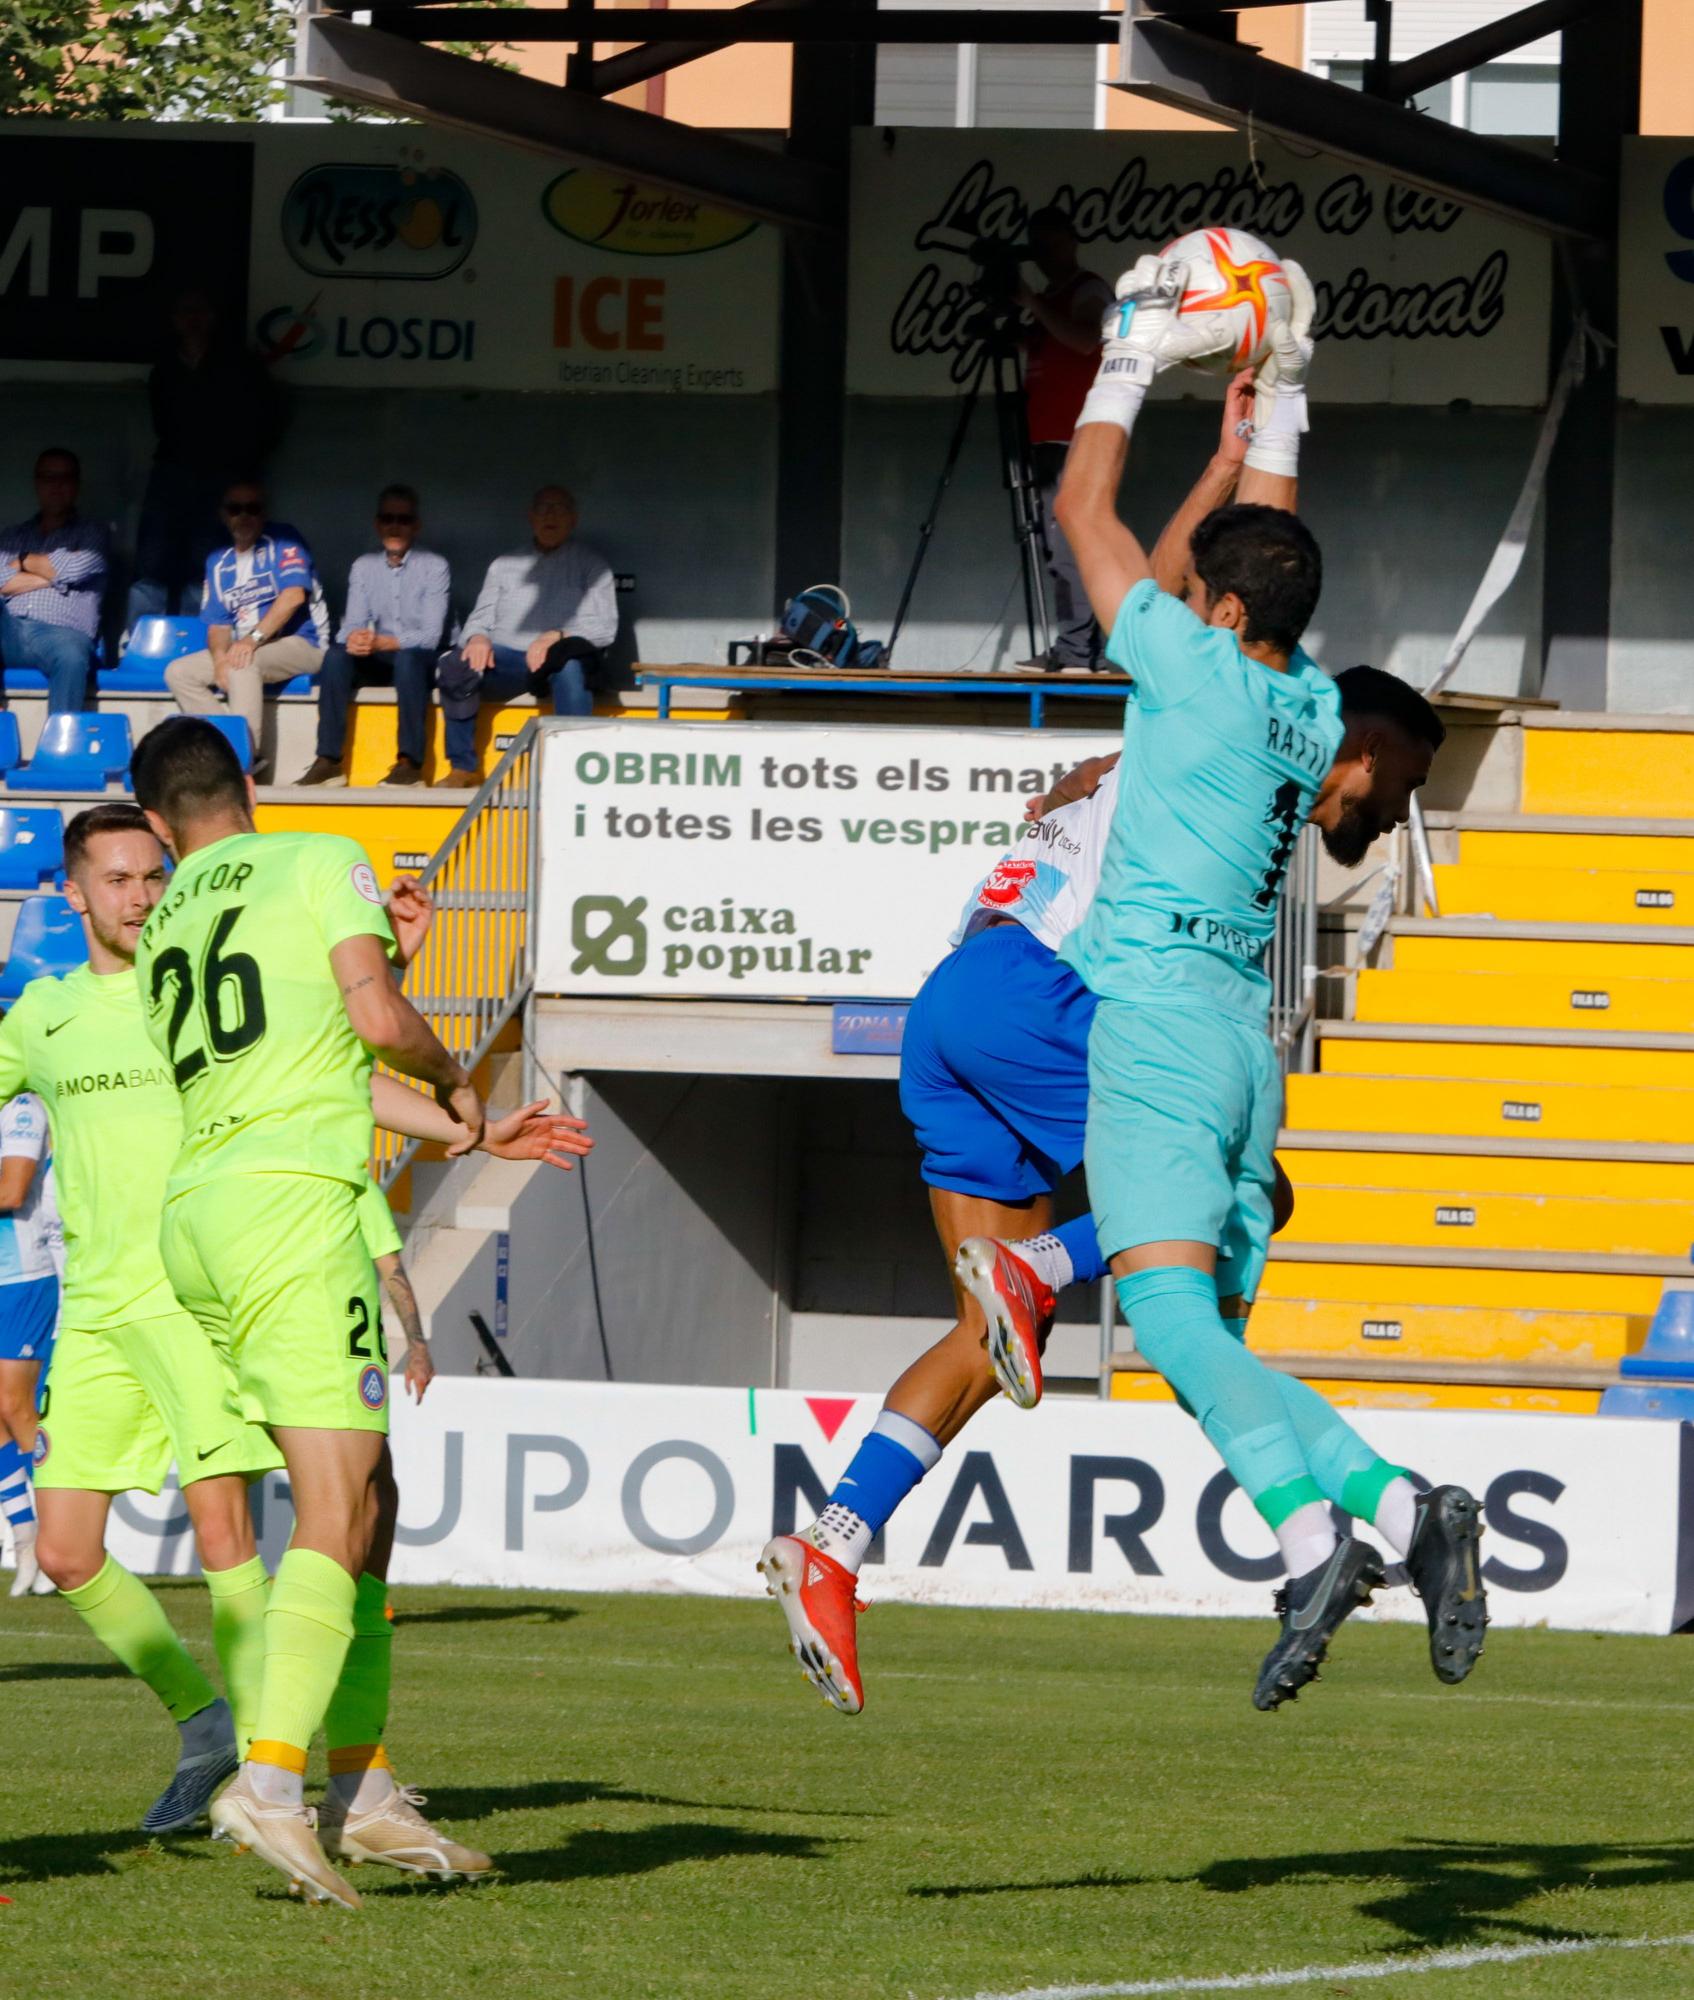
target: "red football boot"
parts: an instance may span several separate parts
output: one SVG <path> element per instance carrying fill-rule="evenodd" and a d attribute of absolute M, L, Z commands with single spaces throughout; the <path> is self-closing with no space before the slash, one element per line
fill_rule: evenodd
<path fill-rule="evenodd" d="M 784 1613 L 790 1629 L 790 1647 L 808 1681 L 842 1714 L 859 1714 L 864 1700 L 856 1654 L 856 1613 L 865 1607 L 856 1599 L 856 1577 L 845 1566 L 799 1537 L 781 1534 L 767 1543 L 757 1566 Z"/>
<path fill-rule="evenodd" d="M 996 1380 L 1003 1391 L 1019 1408 L 1032 1409 L 1042 1396 L 1041 1347 L 1053 1323 L 1055 1296 L 1032 1268 L 1003 1243 L 989 1238 L 968 1238 L 961 1244 L 955 1260 L 955 1276 L 980 1306 L 988 1322 L 987 1352 Z"/>

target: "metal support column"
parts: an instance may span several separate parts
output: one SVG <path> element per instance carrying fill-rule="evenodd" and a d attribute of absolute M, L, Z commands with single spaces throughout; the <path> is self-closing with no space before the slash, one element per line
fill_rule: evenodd
<path fill-rule="evenodd" d="M 775 522 L 774 611 L 800 588 L 841 577 L 847 338 L 847 186 L 853 126 L 869 124 L 874 114 L 875 46 L 848 47 L 814 44 L 795 46 L 787 155 L 835 175 L 843 189 L 838 237 L 788 232 L 783 253 Z M 858 7 L 874 13 L 874 0 L 855 0 Z"/>
<path fill-rule="evenodd" d="M 1550 465 L 1546 491 L 1542 599 L 1543 694 L 1574 710 L 1603 710 L 1607 705 L 1617 413 L 1615 352 L 1596 359 L 1570 401 Z M 1569 24 L 1564 31 L 1560 77 L 1559 160 L 1605 182 L 1616 210 L 1622 137 L 1638 131 L 1641 76 L 1641 0 L 1620 0 L 1620 4 Z M 1558 368 L 1572 333 L 1572 289 L 1595 330 L 1615 341 L 1618 321 L 1618 247 L 1615 229 L 1607 238 L 1560 246 L 1570 283 L 1556 283 L 1549 365 Z"/>

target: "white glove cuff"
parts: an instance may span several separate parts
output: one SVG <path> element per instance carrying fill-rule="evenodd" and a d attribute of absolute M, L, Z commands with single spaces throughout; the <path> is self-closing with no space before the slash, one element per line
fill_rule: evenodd
<path fill-rule="evenodd" d="M 1098 377 L 1088 393 L 1077 421 L 1078 426 L 1094 423 L 1115 424 L 1128 436 L 1132 433 L 1146 395 L 1146 385 L 1118 376 L 1107 379 Z"/>
<path fill-rule="evenodd" d="M 1297 438 L 1309 429 L 1307 394 L 1303 388 L 1278 385 L 1265 423 L 1260 434 L 1271 436 L 1291 436 Z"/>
<path fill-rule="evenodd" d="M 1244 462 L 1246 466 L 1265 473 L 1291 478 L 1297 477 L 1300 440 L 1299 430 L 1280 431 L 1273 426 L 1256 433 L 1246 452 Z"/>

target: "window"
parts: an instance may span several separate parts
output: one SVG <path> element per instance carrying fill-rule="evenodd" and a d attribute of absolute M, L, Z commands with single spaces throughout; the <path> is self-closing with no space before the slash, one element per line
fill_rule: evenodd
<path fill-rule="evenodd" d="M 1518 64 L 1501 62 L 1482 67 L 1469 75 L 1469 129 L 1475 132 L 1517 137 L 1556 136 L 1558 127 L 1559 72 L 1555 66 L 1540 64 Z"/>

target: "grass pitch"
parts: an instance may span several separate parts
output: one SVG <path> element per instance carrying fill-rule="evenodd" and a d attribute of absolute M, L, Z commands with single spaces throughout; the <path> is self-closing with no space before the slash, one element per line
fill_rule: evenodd
<path fill-rule="evenodd" d="M 1270 1624 L 878 1607 L 862 1624 L 869 1706 L 856 1720 L 826 1710 L 785 1655 L 781 1616 L 765 1602 L 399 1590 L 391 1753 L 440 1821 L 499 1858 L 498 1881 L 440 1888 L 364 1867 L 360 1915 L 300 1907 L 268 1869 L 199 1838 L 149 1843 L 134 1823 L 169 1771 L 175 1738 L 147 1694 L 105 1660 L 68 1607 L 49 1599 L 0 1606 L 0 1994 L 130 2000 L 229 1993 L 243 2000 L 711 1996 L 716 2000 L 917 2000 L 1290 1971 L 1579 1938 L 1662 1938 L 1694 1932 L 1694 1802 L 1688 1650 L 1683 1642 L 1497 1631 L 1469 1688 L 1443 1692 L 1429 1675 L 1418 1629 L 1348 1629 L 1322 1684 L 1290 1711 L 1263 1717 L 1248 1699 Z M 1694 1948 L 1675 1946 L 1304 1980 L 1290 1991 L 1381 2000 L 1683 1995 L 1694 1989 Z M 199 1656 L 211 1656 L 204 1590 L 170 1583 L 166 1603 Z"/>

